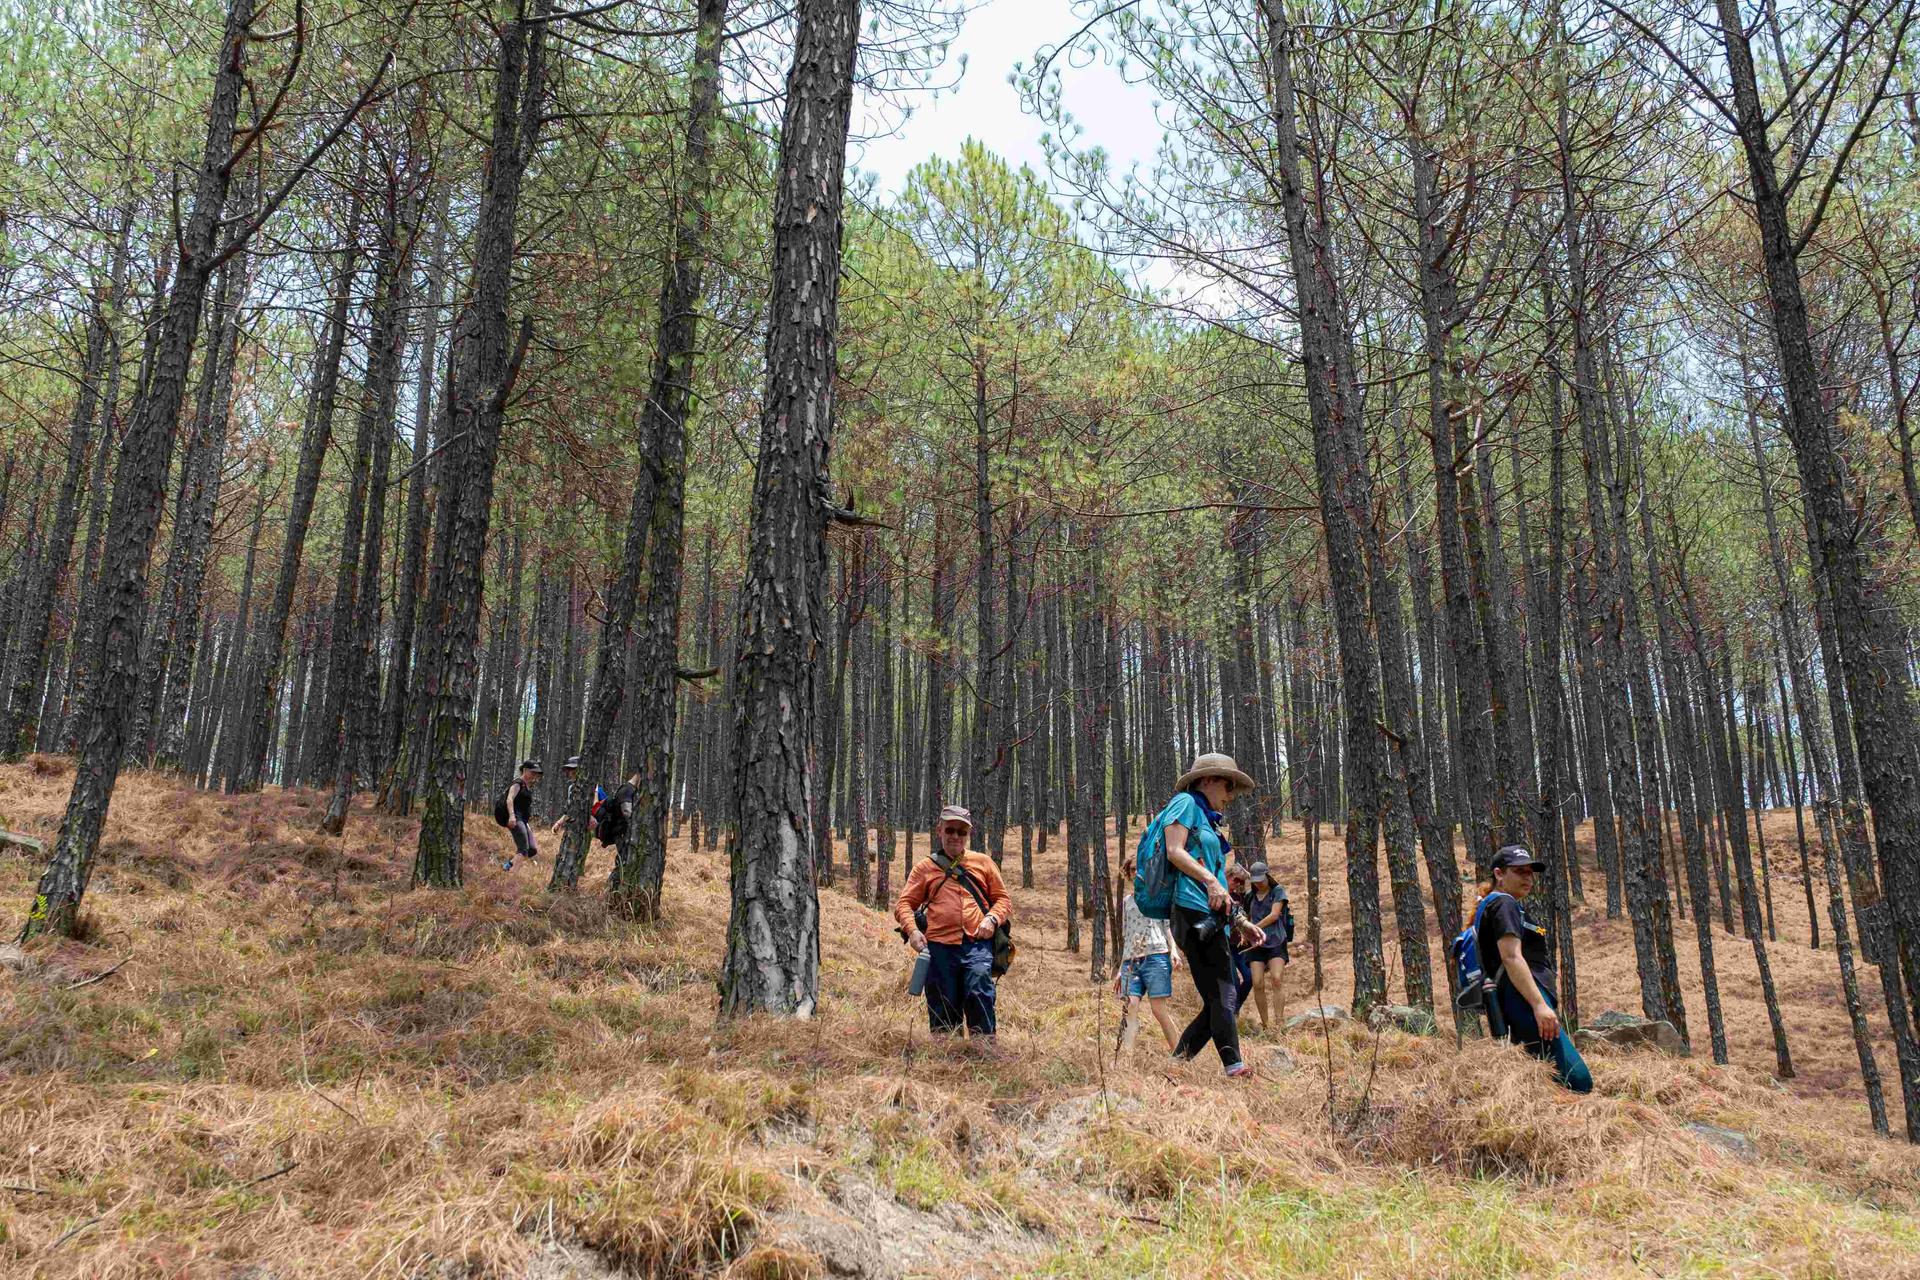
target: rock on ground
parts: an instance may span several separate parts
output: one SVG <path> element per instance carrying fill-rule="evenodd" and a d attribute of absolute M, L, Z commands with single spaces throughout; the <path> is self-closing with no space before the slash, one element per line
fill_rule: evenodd
<path fill-rule="evenodd" d="M 1328 1004 L 1311 1007 L 1288 1018 L 1284 1025 L 1284 1030 L 1290 1032 L 1312 1023 L 1324 1022 L 1337 1023 L 1349 1021 L 1350 1016 L 1347 1010 L 1341 1006 Z"/>
<path fill-rule="evenodd" d="M 1752 1139 L 1744 1133 L 1725 1127 L 1702 1122 L 1687 1123 L 1684 1127 L 1706 1142 L 1740 1158 L 1750 1160 L 1758 1157 L 1758 1149 Z"/>
<path fill-rule="evenodd" d="M 1599 1045 L 1628 1048 L 1651 1047 L 1677 1057 L 1689 1057 L 1689 1050 L 1673 1025 L 1665 1020 L 1650 1020 L 1616 1011 L 1607 1011 L 1573 1034 L 1576 1047 L 1584 1052 Z"/>
<path fill-rule="evenodd" d="M 1374 1006 L 1369 1015 L 1369 1027 L 1377 1031 L 1390 1026 L 1408 1034 L 1425 1036 L 1434 1034 L 1437 1027 L 1435 1016 L 1431 1011 L 1413 1006 L 1394 1004 Z"/>

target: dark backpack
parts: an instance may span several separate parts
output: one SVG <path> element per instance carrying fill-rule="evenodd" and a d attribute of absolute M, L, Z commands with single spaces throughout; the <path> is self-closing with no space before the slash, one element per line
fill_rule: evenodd
<path fill-rule="evenodd" d="M 512 815 L 509 799 L 513 784 L 509 783 L 496 800 L 493 811 L 494 822 L 501 827 L 510 827 Z"/>
<path fill-rule="evenodd" d="M 637 799 L 637 791 L 629 784 L 623 784 L 615 793 L 597 802 L 593 809 L 596 838 L 603 847 L 613 846 L 625 837 L 629 826 L 629 814 Z"/>

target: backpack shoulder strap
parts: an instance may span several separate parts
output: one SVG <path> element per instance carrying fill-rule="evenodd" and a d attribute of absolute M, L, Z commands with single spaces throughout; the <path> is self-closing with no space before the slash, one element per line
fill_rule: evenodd
<path fill-rule="evenodd" d="M 991 913 L 991 909 L 982 892 L 971 876 L 960 863 L 956 863 L 953 871 L 949 873 L 949 877 L 957 875 L 960 881 L 968 891 L 972 895 L 983 915 Z"/>
<path fill-rule="evenodd" d="M 1476 907 L 1472 926 L 1476 934 L 1487 906 L 1497 897 L 1506 897 L 1510 896 L 1503 891 L 1495 890 L 1488 893 Z"/>

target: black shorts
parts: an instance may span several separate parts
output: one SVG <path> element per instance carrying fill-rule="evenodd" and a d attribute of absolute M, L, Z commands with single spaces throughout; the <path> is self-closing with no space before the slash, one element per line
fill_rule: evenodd
<path fill-rule="evenodd" d="M 1277 959 L 1283 963 L 1288 963 L 1287 949 L 1285 944 L 1275 947 L 1260 947 L 1252 949 L 1246 954 L 1250 962 L 1269 963 Z"/>

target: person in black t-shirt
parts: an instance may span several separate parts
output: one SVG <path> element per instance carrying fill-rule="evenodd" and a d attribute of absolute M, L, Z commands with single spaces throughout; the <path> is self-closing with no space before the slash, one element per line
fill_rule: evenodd
<path fill-rule="evenodd" d="M 521 762 L 519 774 L 510 784 L 502 799 L 507 811 L 507 819 L 503 825 L 507 826 L 514 843 L 514 853 L 525 859 L 537 859 L 539 855 L 531 825 L 533 794 L 543 774 L 540 764 L 532 759 Z M 513 867 L 513 855 L 509 854 L 502 859 L 502 868 L 509 870 Z"/>
<path fill-rule="evenodd" d="M 1499 964 L 1495 994 L 1511 1040 L 1552 1065 L 1556 1080 L 1574 1092 L 1591 1092 L 1592 1076 L 1557 1015 L 1556 978 L 1546 930 L 1527 915 L 1523 901 L 1533 894 L 1544 865 L 1522 846 L 1510 845 L 1498 850 L 1492 864 L 1493 883 L 1480 912 L 1477 936 L 1482 965 Z"/>

